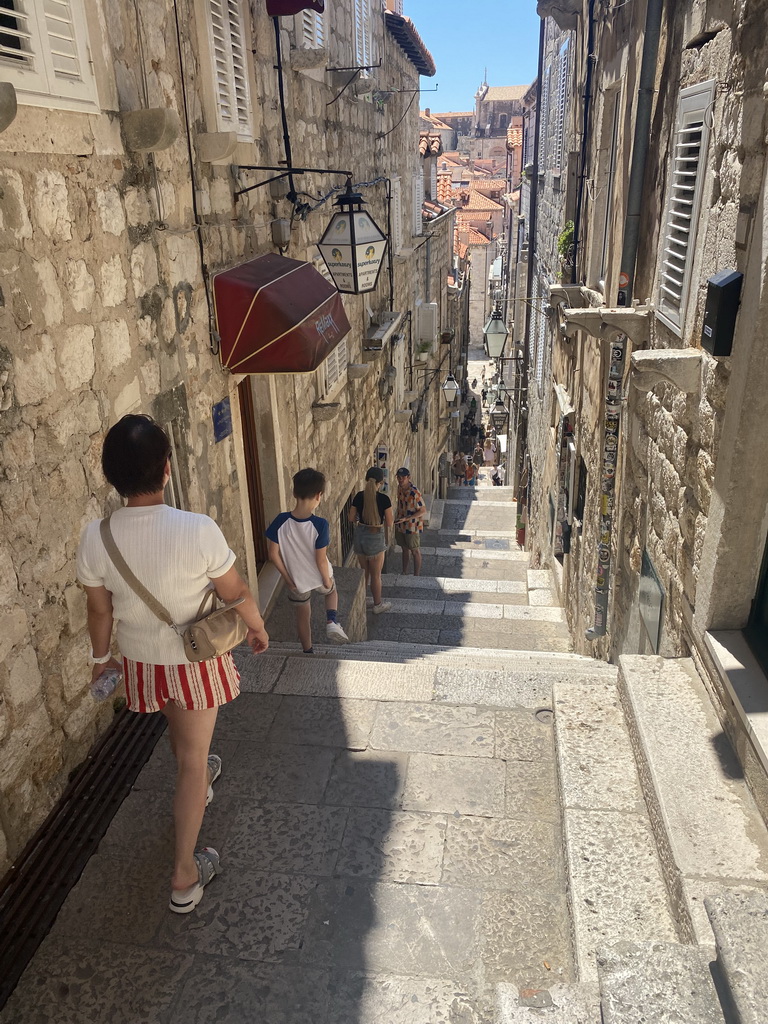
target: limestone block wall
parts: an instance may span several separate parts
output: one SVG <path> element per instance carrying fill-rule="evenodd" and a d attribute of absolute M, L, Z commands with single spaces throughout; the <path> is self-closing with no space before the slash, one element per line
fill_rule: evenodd
<path fill-rule="evenodd" d="M 112 712 L 95 706 L 87 690 L 89 672 L 84 595 L 74 579 L 74 555 L 83 524 L 119 504 L 100 474 L 100 448 L 106 429 L 127 411 L 148 411 L 173 432 L 183 505 L 218 520 L 245 571 L 252 562 L 252 541 L 244 522 L 244 468 L 235 379 L 221 368 L 215 346 L 204 275 L 272 250 L 269 222 L 291 210 L 262 189 L 236 201 L 234 189 L 255 179 L 230 165 L 276 163 L 284 158 L 274 62 L 273 25 L 262 10 L 253 10 L 251 80 L 253 138 L 239 141 L 232 157 L 219 164 L 202 159 L 202 136 L 216 131 L 196 4 L 180 1 L 181 46 L 177 47 L 174 9 L 168 0 L 147 0 L 140 5 L 140 47 L 133 3 L 87 1 L 100 109 L 89 113 L 20 104 L 17 120 L 0 136 L 0 739 L 0 874 L 44 817 Z M 386 435 L 399 465 L 414 443 L 407 425 L 394 424 L 393 409 L 378 398 L 376 385 L 386 352 L 363 381 L 344 383 L 335 421 L 316 423 L 311 406 L 321 397 L 318 375 L 273 378 L 260 384 L 264 405 L 258 412 L 285 453 L 278 466 L 282 481 L 268 500 L 282 503 L 295 461 L 325 465 L 330 481 L 328 504 L 332 521 L 371 461 L 374 445 Z M 341 86 L 328 75 L 290 70 L 292 19 L 283 19 L 293 159 L 306 166 L 350 168 L 358 181 L 411 172 L 417 166 L 417 107 L 386 137 L 406 107 L 402 94 L 385 108 L 350 93 L 331 103 Z M 183 130 L 170 148 L 151 155 L 126 150 L 118 112 L 146 106 L 168 106 L 178 113 Z M 394 41 L 386 37 L 382 19 L 375 27 L 382 89 L 415 87 L 418 74 Z M 388 276 L 384 272 L 376 295 L 348 300 L 350 362 L 360 362 L 370 312 L 390 307 Z M 296 220 L 288 255 L 307 259 L 332 212 L 329 204 L 303 221 Z M 395 269 L 394 306 L 402 312 L 413 307 L 419 285 L 409 262 Z M 334 60 L 349 65 L 351 4 L 335 5 Z M 230 396 L 234 434 L 215 443 L 211 407 Z M 386 226 L 385 189 L 379 186 L 365 193 L 375 217 Z M 340 179 L 301 180 L 312 202 Z"/>

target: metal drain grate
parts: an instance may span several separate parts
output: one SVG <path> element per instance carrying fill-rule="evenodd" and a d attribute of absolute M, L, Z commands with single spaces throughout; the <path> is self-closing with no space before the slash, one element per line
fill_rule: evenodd
<path fill-rule="evenodd" d="M 165 716 L 135 714 L 123 708 L 116 716 L 111 726 L 91 750 L 59 801 L 0 882 L 0 1010 L 4 1006 L 27 965 L 52 925 L 61 906 L 80 875 L 166 726 Z"/>

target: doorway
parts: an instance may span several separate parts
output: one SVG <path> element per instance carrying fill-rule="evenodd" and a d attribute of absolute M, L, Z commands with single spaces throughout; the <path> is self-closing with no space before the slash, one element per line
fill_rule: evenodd
<path fill-rule="evenodd" d="M 764 671 L 768 674 L 768 542 L 767 540 L 764 553 L 757 591 L 753 603 L 749 622 L 744 632 L 746 639 Z"/>
<path fill-rule="evenodd" d="M 268 557 L 265 530 L 267 525 L 265 517 L 254 405 L 251 377 L 247 376 L 238 386 L 238 392 L 241 418 L 251 525 L 257 572 L 266 562 Z"/>

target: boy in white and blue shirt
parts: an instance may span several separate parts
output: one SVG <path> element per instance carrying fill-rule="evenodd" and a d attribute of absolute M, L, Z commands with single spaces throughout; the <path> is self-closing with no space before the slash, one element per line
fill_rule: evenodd
<path fill-rule="evenodd" d="M 337 619 L 338 598 L 333 575 L 333 569 L 327 557 L 327 549 L 331 538 L 328 520 L 314 515 L 324 493 L 326 481 L 322 473 L 313 469 L 303 469 L 293 476 L 293 493 L 297 503 L 292 511 L 279 514 L 266 530 L 269 557 L 280 573 L 289 588 L 288 598 L 294 609 L 298 634 L 304 653 L 313 654 L 311 631 L 311 593 L 316 590 L 324 595 L 326 612 L 326 637 L 333 643 L 348 643 L 349 639 Z"/>

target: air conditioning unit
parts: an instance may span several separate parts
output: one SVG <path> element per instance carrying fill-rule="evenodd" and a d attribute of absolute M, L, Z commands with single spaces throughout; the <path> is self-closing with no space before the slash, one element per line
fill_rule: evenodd
<path fill-rule="evenodd" d="M 418 308 L 418 335 L 419 341 L 434 342 L 438 333 L 438 304 L 434 303 L 423 303 Z"/>

